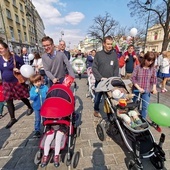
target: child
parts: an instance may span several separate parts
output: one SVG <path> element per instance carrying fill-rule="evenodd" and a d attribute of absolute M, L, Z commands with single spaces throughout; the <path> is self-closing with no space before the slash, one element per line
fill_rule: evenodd
<path fill-rule="evenodd" d="M 33 85 L 30 90 L 30 100 L 34 101 L 33 102 L 32 104 L 35 115 L 35 120 L 34 129 L 35 131 L 33 137 L 35 138 L 40 137 L 41 133 L 40 135 L 40 127 L 41 121 L 40 110 L 41 106 L 44 101 L 46 97 L 46 94 L 48 90 L 48 87 L 42 83 L 42 79 L 41 75 L 37 74 L 35 75 L 34 75 L 30 77 L 30 81 L 32 84 Z"/>
<path fill-rule="evenodd" d="M 68 132 L 68 128 L 64 125 L 53 125 L 55 126 L 51 126 L 49 130 L 45 133 L 47 134 L 44 144 L 44 154 L 41 161 L 41 166 L 42 168 L 46 166 L 49 160 L 49 156 L 50 146 L 53 140 L 55 140 L 55 150 L 53 159 L 54 163 L 54 166 L 57 167 L 59 166 L 59 154 L 62 141 L 63 138 L 65 134 L 66 133 Z"/>
<path fill-rule="evenodd" d="M 161 89 L 162 89 L 161 92 L 167 92 L 167 89 L 165 88 L 167 80 L 170 78 L 170 51 L 165 52 L 167 53 L 164 52 L 163 54 L 163 58 L 161 62 L 159 63 L 161 63 L 160 68 L 160 75 L 163 79 L 160 85 Z"/>
<path fill-rule="evenodd" d="M 142 104 L 141 116 L 144 118 L 146 118 L 147 114 L 147 110 L 150 100 L 151 91 L 154 94 L 158 93 L 157 92 L 156 86 L 157 82 L 156 70 L 155 65 L 154 67 L 156 57 L 154 53 L 152 52 L 147 52 L 144 56 L 144 58 L 141 63 L 140 65 L 136 66 L 132 74 L 132 81 L 134 89 L 135 90 L 136 88 L 139 92 L 135 92 L 135 96 L 139 96 L 138 95 L 140 91 L 141 94 Z M 137 99 L 137 97 L 134 97 L 134 103 Z"/>
<path fill-rule="evenodd" d="M 136 111 L 132 110 L 128 112 L 124 109 L 118 109 L 118 117 L 120 117 L 126 124 L 135 129 L 136 129 L 137 126 L 142 124 L 142 122 L 138 116 L 138 113 Z M 130 101 L 133 97 L 135 95 L 131 94 L 126 94 L 126 90 L 123 89 L 125 88 L 118 88 L 114 90 L 113 89 L 112 95 L 114 100 L 114 104 L 118 105 L 119 104 L 121 105 L 120 101 L 122 100 L 124 102 L 121 104 L 127 104 L 127 101 Z"/>
<path fill-rule="evenodd" d="M 2 89 L 2 81 L 0 79 L 0 119 L 3 117 L 2 112 L 3 114 L 4 101 L 4 97 Z"/>

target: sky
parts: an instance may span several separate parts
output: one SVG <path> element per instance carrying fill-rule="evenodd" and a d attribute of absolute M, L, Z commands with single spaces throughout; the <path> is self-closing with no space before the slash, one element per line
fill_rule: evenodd
<path fill-rule="evenodd" d="M 130 17 L 130 12 L 127 6 L 128 0 L 32 0 L 32 1 L 44 23 L 45 29 L 45 34 L 49 36 L 54 40 L 55 44 L 57 44 L 61 38 L 66 42 L 67 47 L 74 48 L 79 42 L 83 40 L 87 37 L 88 29 L 92 26 L 94 22 L 94 18 L 100 15 L 105 17 L 106 12 L 110 14 L 113 19 L 119 22 L 121 26 L 125 26 L 130 27 L 135 25 L 135 18 Z M 65 35 L 60 35 L 62 31 Z"/>

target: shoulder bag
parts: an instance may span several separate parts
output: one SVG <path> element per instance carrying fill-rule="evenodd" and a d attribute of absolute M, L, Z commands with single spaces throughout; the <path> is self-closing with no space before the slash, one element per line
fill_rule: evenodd
<path fill-rule="evenodd" d="M 20 84 L 25 83 L 26 79 L 25 76 L 24 78 L 20 72 L 13 71 L 13 75 L 18 79 L 18 81 Z M 14 54 L 13 57 L 14 68 L 16 68 L 16 62 Z"/>

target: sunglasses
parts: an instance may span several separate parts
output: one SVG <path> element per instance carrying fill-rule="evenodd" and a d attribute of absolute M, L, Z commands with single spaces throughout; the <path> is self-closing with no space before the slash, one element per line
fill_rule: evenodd
<path fill-rule="evenodd" d="M 149 61 L 147 62 L 154 62 L 154 59 L 149 58 L 145 60 Z"/>

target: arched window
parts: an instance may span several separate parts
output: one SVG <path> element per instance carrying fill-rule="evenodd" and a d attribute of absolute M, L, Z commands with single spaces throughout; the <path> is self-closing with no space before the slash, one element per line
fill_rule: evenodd
<path fill-rule="evenodd" d="M 154 35 L 154 40 L 157 40 L 158 36 L 158 32 L 155 32 Z"/>

